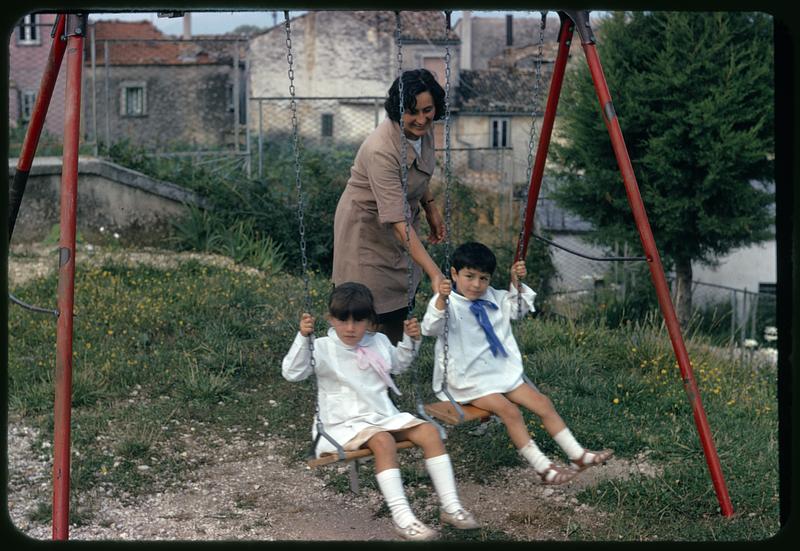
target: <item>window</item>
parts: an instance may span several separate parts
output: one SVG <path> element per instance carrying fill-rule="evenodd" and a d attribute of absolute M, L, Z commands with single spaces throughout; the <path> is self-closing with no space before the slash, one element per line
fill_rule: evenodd
<path fill-rule="evenodd" d="M 510 122 L 508 118 L 493 118 L 491 121 L 491 147 L 495 148 L 508 147 L 510 146 L 509 132 Z"/>
<path fill-rule="evenodd" d="M 37 26 L 38 19 L 35 14 L 30 14 L 23 17 L 18 27 L 18 44 L 29 45 L 41 44 L 40 32 Z"/>
<path fill-rule="evenodd" d="M 146 115 L 146 88 L 144 83 L 123 83 L 121 87 L 121 115 L 129 117 L 138 117 Z"/>
<path fill-rule="evenodd" d="M 20 110 L 20 117 L 23 122 L 28 122 L 31 118 L 35 103 L 36 97 L 36 92 L 32 91 L 22 91 L 21 95 Z"/>
<path fill-rule="evenodd" d="M 333 128 L 334 118 L 333 114 L 325 113 L 321 115 L 321 137 L 333 137 Z"/>

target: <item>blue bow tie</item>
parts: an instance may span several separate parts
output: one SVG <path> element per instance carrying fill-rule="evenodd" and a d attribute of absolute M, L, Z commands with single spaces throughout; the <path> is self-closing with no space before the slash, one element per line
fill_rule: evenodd
<path fill-rule="evenodd" d="M 485 308 L 489 307 L 495 310 L 499 307 L 488 300 L 479 299 L 474 301 L 470 305 L 470 310 L 475 316 L 479 324 L 486 335 L 492 353 L 495 357 L 499 353 L 508 358 L 508 354 L 494 331 L 490 322 Z"/>

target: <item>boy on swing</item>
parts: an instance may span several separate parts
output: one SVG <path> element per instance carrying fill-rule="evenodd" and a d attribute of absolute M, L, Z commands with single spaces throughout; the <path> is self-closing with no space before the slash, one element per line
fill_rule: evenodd
<path fill-rule="evenodd" d="M 522 357 L 511 329 L 511 320 L 520 318 L 534 309 L 535 292 L 520 281 L 527 274 L 524 261 L 518 261 L 512 266 L 510 291 L 501 291 L 490 286 L 491 277 L 496 267 L 496 256 L 482 243 L 470 242 L 457 247 L 452 255 L 450 274 L 453 281 L 443 280 L 428 304 L 421 326 L 422 335 L 436 336 L 433 388 L 440 400 L 449 399 L 441 390 L 444 373 L 445 308 L 449 308 L 447 339 L 448 348 L 447 389 L 458 403 L 472 405 L 490 412 L 500 418 L 517 450 L 530 464 L 544 484 L 564 484 L 586 468 L 605 463 L 613 454 L 613 450 L 589 451 L 579 444 L 556 410 L 551 400 L 523 379 Z M 521 405 L 541 418 L 544 428 L 569 457 L 571 467 L 559 466 L 543 454 L 531 437 L 520 410 Z"/>

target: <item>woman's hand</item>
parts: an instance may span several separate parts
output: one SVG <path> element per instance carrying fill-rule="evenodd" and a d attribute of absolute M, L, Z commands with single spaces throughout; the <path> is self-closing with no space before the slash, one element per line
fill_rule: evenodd
<path fill-rule="evenodd" d="M 409 319 L 404 321 L 404 333 L 415 340 L 421 340 L 421 332 L 418 320 L 413 317 Z"/>
<path fill-rule="evenodd" d="M 302 336 L 307 337 L 313 333 L 315 320 L 311 315 L 307 313 L 303 313 L 301 317 L 299 331 Z"/>
<path fill-rule="evenodd" d="M 428 241 L 433 244 L 437 244 L 443 242 L 446 237 L 446 231 L 444 221 L 439 211 L 432 202 L 424 203 L 424 208 L 426 217 L 430 230 Z"/>

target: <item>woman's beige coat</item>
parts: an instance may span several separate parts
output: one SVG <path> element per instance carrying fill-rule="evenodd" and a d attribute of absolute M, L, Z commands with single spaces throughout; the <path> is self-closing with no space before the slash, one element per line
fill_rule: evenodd
<path fill-rule="evenodd" d="M 390 312 L 407 306 L 409 292 L 407 255 L 404 248 L 393 233 L 393 223 L 405 220 L 404 201 L 400 170 L 401 142 L 399 124 L 386 117 L 364 141 L 358 151 L 351 169 L 351 176 L 337 206 L 334 224 L 333 279 L 334 286 L 351 280 L 365 285 L 373 292 L 377 314 Z M 406 148 L 408 172 L 408 200 L 412 214 L 413 226 L 419 235 L 419 200 L 427 189 L 435 166 L 433 126 L 423 138 L 420 159 L 409 141 Z M 421 278 L 421 269 L 413 263 L 412 288 L 415 292 Z"/>

